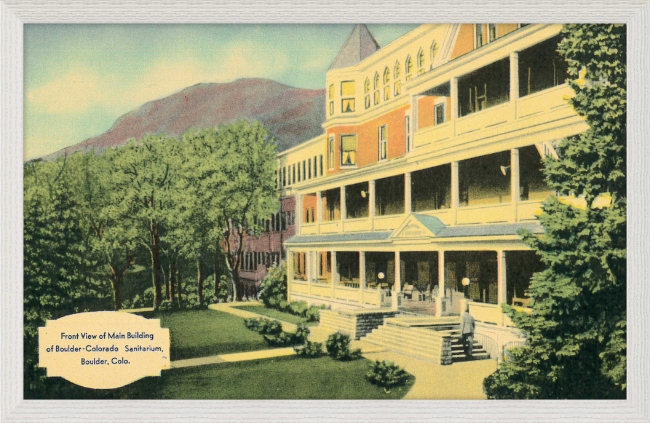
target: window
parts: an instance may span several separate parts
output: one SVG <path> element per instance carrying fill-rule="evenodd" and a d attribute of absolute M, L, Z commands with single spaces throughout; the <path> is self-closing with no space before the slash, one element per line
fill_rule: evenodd
<path fill-rule="evenodd" d="M 343 113 L 347 113 L 354 112 L 355 110 L 355 99 L 342 99 L 342 111 Z"/>
<path fill-rule="evenodd" d="M 378 153 L 379 160 L 385 160 L 387 157 L 387 125 L 383 125 L 378 128 L 378 141 L 379 155 Z"/>
<path fill-rule="evenodd" d="M 356 135 L 341 135 L 341 166 L 352 166 L 356 165 L 356 157 L 357 139 Z"/>
<path fill-rule="evenodd" d="M 297 168 L 297 178 L 298 182 L 301 182 L 301 168 L 300 163 L 298 163 Z"/>
<path fill-rule="evenodd" d="M 328 153 L 329 151 L 329 169 L 334 169 L 335 153 L 335 137 L 334 135 L 330 135 L 329 140 Z"/>
<path fill-rule="evenodd" d="M 436 126 L 445 122 L 445 102 L 437 104 L 434 107 L 434 119 Z"/>
<path fill-rule="evenodd" d="M 283 185 L 284 186 L 288 185 L 287 184 L 286 173 L 286 167 L 283 167 L 282 175 Z"/>
<path fill-rule="evenodd" d="M 329 111 L 330 115 L 333 115 L 334 113 L 334 100 L 333 102 L 334 94 L 334 84 L 332 84 L 329 86 L 329 90 L 328 97 L 330 101 L 329 102 Z"/>
<path fill-rule="evenodd" d="M 379 75 L 376 71 L 374 79 L 374 84 L 373 89 L 375 90 L 374 93 L 374 105 L 375 105 L 379 104 L 380 100 L 379 82 L 380 78 L 379 79 Z"/>
<path fill-rule="evenodd" d="M 296 166 L 294 163 L 292 166 L 292 178 L 294 185 L 296 182 Z"/>
<path fill-rule="evenodd" d="M 498 36 L 497 31 L 497 25 L 495 24 L 488 24 L 488 26 L 489 42 L 490 42 L 494 41 L 497 37 Z"/>
<path fill-rule="evenodd" d="M 312 158 L 308 159 L 308 179 L 311 179 L 312 177 L 312 168 L 311 159 Z"/>
<path fill-rule="evenodd" d="M 389 67 L 386 67 L 383 75 L 384 91 L 384 100 L 389 100 L 390 98 L 390 84 L 389 86 L 390 78 L 390 72 L 388 68 Z"/>
<path fill-rule="evenodd" d="M 319 155 L 320 172 L 320 176 L 323 176 L 323 155 Z"/>
<path fill-rule="evenodd" d="M 405 62 L 405 66 L 406 80 L 407 80 L 411 79 L 412 75 L 412 71 L 413 67 L 411 56 L 409 55 L 406 60 Z"/>
<path fill-rule="evenodd" d="M 329 107 L 329 111 L 330 115 L 333 115 L 334 113 L 334 102 L 332 101 L 330 101 Z"/>
<path fill-rule="evenodd" d="M 475 48 L 478 48 L 483 46 L 483 24 L 475 24 Z"/>
<path fill-rule="evenodd" d="M 367 77 L 366 80 L 364 84 L 364 90 L 365 108 L 369 108 L 371 104 L 370 99 L 370 81 Z"/>
<path fill-rule="evenodd" d="M 420 75 L 424 73 L 425 69 L 424 70 L 425 58 L 424 52 L 421 48 L 418 53 L 417 59 L 418 71 L 418 75 Z"/>
<path fill-rule="evenodd" d="M 342 112 L 344 113 L 355 112 L 355 101 L 354 97 L 355 93 L 354 81 L 342 81 L 341 84 L 342 107 Z"/>
<path fill-rule="evenodd" d="M 306 160 L 303 160 L 303 171 L 302 176 L 303 174 L 303 180 L 307 180 L 307 175 Z"/>
<path fill-rule="evenodd" d="M 394 69 L 394 96 L 397 96 L 401 94 L 401 79 L 400 81 L 401 71 L 399 62 L 398 60 L 395 64 Z"/>
<path fill-rule="evenodd" d="M 318 174 L 317 169 L 318 171 L 317 166 L 318 166 L 317 161 L 317 156 L 314 156 L 313 161 L 313 170 L 314 178 L 318 177 L 317 172 Z"/>
<path fill-rule="evenodd" d="M 433 63 L 437 55 L 438 50 L 439 48 L 436 41 L 434 40 L 431 45 L 430 50 L 430 54 L 431 68 L 433 68 Z"/>
<path fill-rule="evenodd" d="M 406 147 L 406 151 L 409 152 L 411 151 L 411 143 L 410 122 L 410 116 L 406 114 L 405 119 L 405 133 Z"/>

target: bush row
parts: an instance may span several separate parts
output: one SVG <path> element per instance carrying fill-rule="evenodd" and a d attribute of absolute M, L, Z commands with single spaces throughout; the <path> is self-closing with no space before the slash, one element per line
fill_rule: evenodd
<path fill-rule="evenodd" d="M 290 345 L 303 344 L 307 341 L 310 331 L 306 326 L 299 324 L 295 332 L 285 332 L 282 328 L 281 322 L 274 320 L 263 318 L 250 318 L 245 320 L 245 326 L 249 329 L 259 333 L 262 335 L 266 343 L 271 346 L 286 346 Z"/>

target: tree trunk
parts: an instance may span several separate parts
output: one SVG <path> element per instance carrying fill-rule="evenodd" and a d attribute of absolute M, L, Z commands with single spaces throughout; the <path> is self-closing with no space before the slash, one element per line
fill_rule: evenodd
<path fill-rule="evenodd" d="M 161 261 L 160 239 L 159 234 L 159 229 L 157 223 L 152 223 L 153 234 L 152 235 L 152 244 L 150 248 L 152 257 L 154 296 L 154 303 L 153 305 L 154 311 L 158 309 L 163 299 L 162 291 L 163 275 L 163 271 Z"/>
<path fill-rule="evenodd" d="M 198 277 L 197 281 L 198 289 L 199 302 L 202 307 L 204 300 L 204 291 L 205 269 L 205 264 L 203 258 L 201 254 L 199 254 L 199 258 L 197 260 L 198 273 Z"/>
<path fill-rule="evenodd" d="M 116 312 L 122 308 L 122 299 L 123 301 L 122 292 L 122 282 L 123 274 L 114 274 L 111 278 L 111 282 L 113 290 L 114 305 Z"/>
<path fill-rule="evenodd" d="M 163 275 L 164 281 L 165 293 L 164 298 L 168 300 L 169 300 L 171 295 L 170 290 L 170 273 L 164 271 L 164 265 L 163 267 Z"/>
<path fill-rule="evenodd" d="M 169 301 L 173 303 L 175 300 L 176 294 L 175 296 L 176 282 L 176 261 L 175 257 L 170 259 L 169 274 L 169 298 L 168 296 Z"/>
<path fill-rule="evenodd" d="M 243 288 L 238 270 L 235 270 L 233 273 L 234 280 L 234 284 L 236 288 L 236 294 L 237 301 L 242 301 L 243 299 Z"/>
<path fill-rule="evenodd" d="M 238 292 L 236 282 L 234 276 L 234 272 L 230 271 L 229 274 L 229 289 L 230 301 L 235 301 Z"/>
<path fill-rule="evenodd" d="M 182 306 L 182 261 L 177 262 L 177 278 L 176 276 L 177 282 L 177 295 L 178 305 L 180 309 Z"/>
<path fill-rule="evenodd" d="M 220 252 L 219 241 L 216 241 L 215 245 L 214 266 L 215 290 L 215 296 L 219 301 L 220 289 L 220 283 L 221 279 L 220 278 L 221 274 L 220 257 Z"/>

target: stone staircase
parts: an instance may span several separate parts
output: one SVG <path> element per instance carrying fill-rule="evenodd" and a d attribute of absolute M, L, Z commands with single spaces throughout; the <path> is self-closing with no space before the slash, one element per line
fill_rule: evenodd
<path fill-rule="evenodd" d="M 335 332 L 340 332 L 349 335 L 352 339 L 357 340 L 366 335 L 378 327 L 382 326 L 386 318 L 391 318 L 398 314 L 398 312 L 390 309 L 386 310 L 379 309 L 373 310 L 366 310 L 361 309 L 357 310 L 320 310 L 320 321 L 319 328 Z"/>
<path fill-rule="evenodd" d="M 458 317 L 448 317 L 438 318 L 432 317 L 418 318 L 402 317 L 386 319 L 385 324 L 374 330 L 362 340 L 402 354 L 437 364 L 448 365 L 457 362 L 490 358 L 490 356 L 476 340 L 474 341 L 473 356 L 469 358 L 465 356 L 462 346 Z"/>

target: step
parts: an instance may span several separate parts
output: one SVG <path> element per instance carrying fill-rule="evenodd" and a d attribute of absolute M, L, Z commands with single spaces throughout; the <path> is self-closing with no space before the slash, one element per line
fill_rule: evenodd
<path fill-rule="evenodd" d="M 385 326 L 379 328 L 384 330 L 388 333 L 399 335 L 407 335 L 410 337 L 417 337 L 418 339 L 437 340 L 441 340 L 445 337 L 438 334 L 434 333 L 436 332 L 428 333 L 431 331 L 424 331 L 420 329 L 410 328 L 412 329 L 404 328 L 398 328 L 394 327 Z"/>
<path fill-rule="evenodd" d="M 426 352 L 437 352 L 442 351 L 443 348 L 442 345 L 433 345 L 424 343 L 414 342 L 397 342 L 391 338 L 376 336 L 363 338 L 363 340 L 371 343 L 380 344 L 384 346 L 407 347 L 411 349 L 418 350 Z"/>
<path fill-rule="evenodd" d="M 445 344 L 442 340 L 438 340 L 422 339 L 412 336 L 408 335 L 399 335 L 388 333 L 383 332 L 374 332 L 368 335 L 366 338 L 371 338 L 369 337 L 384 339 L 390 342 L 395 343 L 406 343 L 432 347 L 441 347 Z"/>

